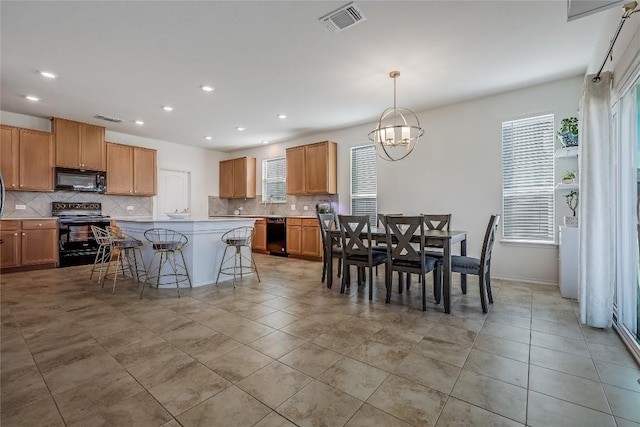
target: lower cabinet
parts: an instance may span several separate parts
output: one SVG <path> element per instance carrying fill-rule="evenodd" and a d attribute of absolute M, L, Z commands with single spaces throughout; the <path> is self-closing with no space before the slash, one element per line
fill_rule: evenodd
<path fill-rule="evenodd" d="M 310 259 L 321 260 L 322 256 L 322 244 L 318 220 L 314 218 L 287 218 L 286 237 L 287 253 L 291 256 L 297 256 Z"/>
<path fill-rule="evenodd" d="M 2 247 L 0 251 L 0 268 L 4 269 L 16 267 L 44 265 L 51 266 L 57 263 L 58 257 L 57 232 L 57 221 L 53 219 L 44 219 L 40 220 L 0 220 L 0 237 L 2 241 Z"/>
<path fill-rule="evenodd" d="M 253 252 L 267 253 L 266 225 L 266 219 L 262 218 L 263 219 L 257 219 L 254 224 L 254 234 L 252 244 L 252 248 Z"/>

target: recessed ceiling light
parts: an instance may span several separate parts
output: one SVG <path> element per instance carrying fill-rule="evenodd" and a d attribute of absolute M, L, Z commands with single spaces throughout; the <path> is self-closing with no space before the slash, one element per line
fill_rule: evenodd
<path fill-rule="evenodd" d="M 166 111 L 173 111 L 173 107 L 169 106 L 163 106 L 163 109 Z"/>
<path fill-rule="evenodd" d="M 214 89 L 214 87 L 206 85 L 202 85 L 201 88 L 203 91 L 208 92 L 212 92 Z"/>
<path fill-rule="evenodd" d="M 208 140 L 212 140 L 212 137 L 210 136 L 206 136 L 205 139 Z"/>
<path fill-rule="evenodd" d="M 41 99 L 39 97 L 31 95 L 27 95 L 24 97 L 28 100 L 36 102 L 34 101 L 40 101 Z"/>
<path fill-rule="evenodd" d="M 284 114 L 278 114 L 277 116 L 278 118 L 283 119 L 287 118 L 288 117 Z"/>
<path fill-rule="evenodd" d="M 243 131 L 247 128 L 241 127 L 236 127 L 236 130 L 241 131 Z"/>
<path fill-rule="evenodd" d="M 137 120 L 136 119 L 135 124 L 140 125 L 144 125 L 144 121 L 140 120 Z"/>
<path fill-rule="evenodd" d="M 56 75 L 50 72 L 46 71 L 41 71 L 40 74 L 44 77 L 48 78 L 53 79 L 57 77 Z"/>
<path fill-rule="evenodd" d="M 266 140 L 264 140 L 263 139 L 262 144 L 267 144 L 270 142 Z"/>

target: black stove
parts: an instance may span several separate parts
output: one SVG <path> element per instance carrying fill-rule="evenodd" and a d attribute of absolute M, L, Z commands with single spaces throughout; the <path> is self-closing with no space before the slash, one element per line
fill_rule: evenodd
<path fill-rule="evenodd" d="M 58 218 L 59 267 L 64 267 L 68 266 L 90 264 L 94 262 L 99 246 L 94 237 L 91 226 L 104 228 L 110 224 L 110 217 L 102 215 L 101 203 L 95 202 L 52 202 L 52 215 Z"/>

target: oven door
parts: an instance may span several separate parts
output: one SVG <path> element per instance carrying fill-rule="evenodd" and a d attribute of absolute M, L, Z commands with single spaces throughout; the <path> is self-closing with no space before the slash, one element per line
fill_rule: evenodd
<path fill-rule="evenodd" d="M 92 224 L 103 229 L 110 224 L 109 220 L 104 220 L 80 221 L 76 220 L 68 221 L 61 219 L 58 223 L 58 235 L 60 266 L 80 265 L 93 263 L 98 250 L 99 245 L 96 241 L 91 228 Z"/>

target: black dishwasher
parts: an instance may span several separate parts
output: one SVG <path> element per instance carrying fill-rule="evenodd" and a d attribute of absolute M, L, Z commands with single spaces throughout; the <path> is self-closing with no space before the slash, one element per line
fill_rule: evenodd
<path fill-rule="evenodd" d="M 286 218 L 282 217 L 273 217 L 271 218 L 266 218 L 266 234 L 267 250 L 270 255 L 288 256 L 286 249 Z"/>

